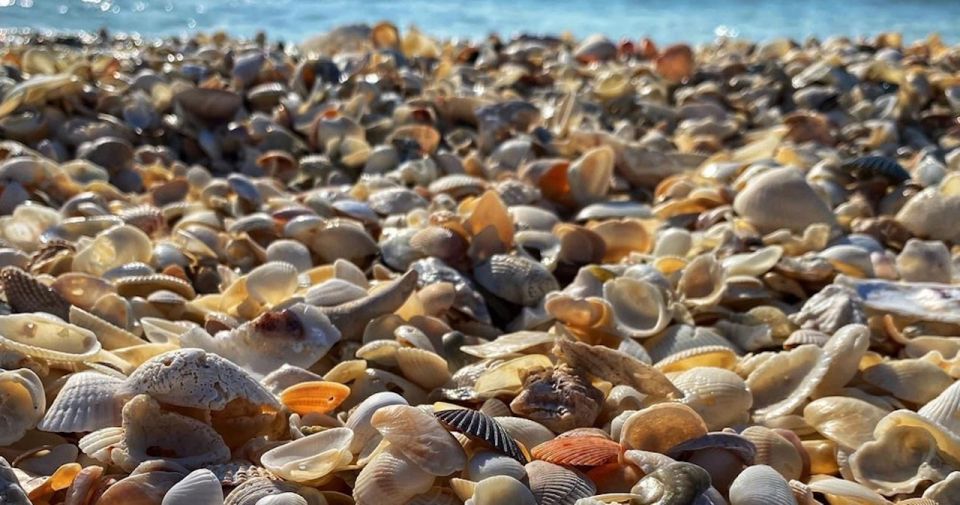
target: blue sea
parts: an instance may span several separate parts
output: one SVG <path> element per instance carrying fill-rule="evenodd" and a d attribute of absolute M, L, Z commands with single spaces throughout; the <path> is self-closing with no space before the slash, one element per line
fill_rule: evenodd
<path fill-rule="evenodd" d="M 960 0 L 711 0 L 601 0 L 583 1 L 553 0 L 475 0 L 458 2 L 438 0 L 71 0 L 0 0 L 0 31 L 7 32 L 28 29 L 44 31 L 92 32 L 104 27 L 113 32 L 135 33 L 145 38 L 224 29 L 233 35 L 250 36 L 262 30 L 275 39 L 297 42 L 333 27 L 351 23 L 390 20 L 402 28 L 414 24 L 430 34 L 445 37 L 482 37 L 494 32 L 504 35 L 519 33 L 560 33 L 568 31 L 578 36 L 602 32 L 612 37 L 651 37 L 658 42 L 707 42 L 721 35 L 761 40 L 785 37 L 801 40 L 809 36 L 824 37 L 831 35 L 868 36 L 884 31 L 901 31 L 907 41 L 923 38 L 936 31 L 949 43 L 960 43 Z"/>

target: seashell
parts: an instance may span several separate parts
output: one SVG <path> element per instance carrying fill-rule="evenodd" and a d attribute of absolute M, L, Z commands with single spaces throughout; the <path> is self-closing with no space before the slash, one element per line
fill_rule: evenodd
<path fill-rule="evenodd" d="M 669 324 L 671 317 L 663 297 L 658 288 L 644 281 L 626 277 L 622 277 L 603 283 L 603 296 L 610 304 L 613 310 L 617 330 L 627 337 L 632 338 L 645 338 L 660 332 Z"/>
<path fill-rule="evenodd" d="M 451 377 L 446 361 L 441 356 L 427 350 L 414 348 L 403 347 L 397 350 L 396 360 L 401 371 L 406 378 L 428 390 L 437 388 L 447 383 Z"/>
<path fill-rule="evenodd" d="M 524 257 L 498 254 L 492 256 L 475 268 L 474 276 L 478 283 L 490 292 L 503 299 L 519 305 L 534 305 L 538 302 L 550 291 L 558 290 L 559 286 L 556 280 L 544 266 L 539 263 Z"/>
<path fill-rule="evenodd" d="M 352 453 L 364 456 L 369 454 L 380 442 L 382 437 L 371 423 L 373 415 L 380 409 L 392 405 L 408 405 L 407 401 L 398 394 L 391 392 L 378 392 L 368 397 L 359 403 L 347 419 L 345 426 L 353 431 L 354 436 L 349 448 Z"/>
<path fill-rule="evenodd" d="M 528 463 L 527 459 L 516 442 L 497 421 L 475 410 L 457 408 L 453 409 L 436 411 L 434 415 L 447 429 L 459 432 L 471 438 L 482 442 L 524 464 Z"/>
<path fill-rule="evenodd" d="M 749 467 L 742 471 L 731 486 L 729 496 L 731 505 L 798 505 L 793 492 L 787 481 L 774 469 L 766 465 L 757 465 Z"/>
<path fill-rule="evenodd" d="M 867 383 L 888 392 L 898 398 L 912 403 L 923 404 L 931 400 L 952 384 L 953 379 L 939 367 L 928 361 L 922 360 L 897 360 L 877 364 L 865 369 L 861 373 L 862 379 Z"/>
<path fill-rule="evenodd" d="M 353 490 L 353 497 L 357 505 L 402 505 L 415 496 L 430 490 L 436 477 L 425 471 L 405 457 L 396 448 L 389 447 L 377 455 L 363 467 L 356 480 L 356 484 Z"/>
<path fill-rule="evenodd" d="M 743 379 L 732 371 L 711 367 L 695 367 L 672 377 L 671 381 L 684 395 L 681 402 L 696 411 L 706 423 L 709 430 L 717 430 L 745 422 L 749 417 L 749 410 L 753 403 L 753 396 Z"/>
<path fill-rule="evenodd" d="M 895 159 L 884 156 L 864 156 L 845 161 L 841 164 L 841 168 L 857 179 L 868 179 L 879 177 L 887 180 L 891 184 L 899 184 L 910 179 L 910 175 Z"/>
<path fill-rule="evenodd" d="M 212 472 L 205 469 L 200 469 L 192 472 L 168 490 L 160 505 L 186 505 L 190 504 L 201 505 L 222 505 L 224 497 L 220 482 Z"/>
<path fill-rule="evenodd" d="M 269 496 L 274 496 L 289 492 L 293 492 L 298 494 L 298 486 L 286 482 L 273 480 L 263 477 L 256 477 L 240 484 L 229 492 L 225 498 L 224 505 L 255 505 L 263 498 Z"/>
<path fill-rule="evenodd" d="M 534 447 L 546 441 L 554 438 L 556 436 L 551 431 L 544 426 L 534 421 L 528 419 L 516 417 L 497 417 L 493 419 L 498 422 L 510 436 L 526 447 Z"/>
<path fill-rule="evenodd" d="M 29 356 L 60 362 L 74 362 L 88 360 L 100 352 L 100 345 L 93 333 L 87 330 L 65 322 L 57 317 L 46 313 L 0 315 L 0 347 L 21 352 Z"/>
<path fill-rule="evenodd" d="M 751 253 L 739 254 L 729 256 L 723 259 L 721 264 L 727 275 L 732 276 L 743 275 L 757 277 L 769 271 L 779 261 L 783 254 L 783 247 L 772 245 L 757 250 Z"/>
<path fill-rule="evenodd" d="M 110 350 L 120 349 L 145 344 L 143 340 L 124 329 L 117 326 L 99 317 L 76 306 L 70 306 L 69 311 L 69 322 L 75 325 L 86 329 L 94 333 L 100 342 L 103 349 Z"/>
<path fill-rule="evenodd" d="M 925 282 L 950 283 L 952 279 L 952 270 L 949 249 L 941 242 L 920 240 L 913 238 L 907 241 L 901 253 L 897 256 L 896 263 L 897 270 L 902 280 L 912 282 Z"/>
<path fill-rule="evenodd" d="M 544 461 L 530 461 L 525 467 L 529 480 L 531 490 L 538 504 L 543 505 L 572 505 L 577 499 L 596 495 L 596 487 L 587 477 L 580 472 Z"/>
<path fill-rule="evenodd" d="M 329 318 L 331 323 L 340 331 L 343 340 L 359 340 L 368 322 L 379 316 L 391 313 L 400 308 L 417 286 L 418 275 L 416 270 L 410 270 L 400 278 L 361 299 L 350 301 L 331 307 L 324 307 L 320 310 Z"/>
<path fill-rule="evenodd" d="M 111 283 L 97 277 L 77 272 L 71 272 L 59 276 L 53 283 L 51 287 L 67 300 L 70 304 L 89 310 L 95 301 L 110 293 L 115 293 L 115 288 Z"/>
<path fill-rule="evenodd" d="M 524 379 L 523 388 L 509 405 L 514 414 L 534 420 L 556 432 L 565 432 L 574 428 L 592 426 L 598 415 L 603 402 L 603 394 L 582 377 L 572 373 L 564 367 L 530 371 Z"/>
<path fill-rule="evenodd" d="M 713 255 L 705 254 L 696 257 L 685 266 L 678 282 L 677 290 L 687 304 L 708 305 L 716 303 L 723 294 L 725 287 L 726 274 L 723 268 Z"/>
<path fill-rule="evenodd" d="M 853 398 L 833 396 L 821 398 L 813 401 L 804 408 L 804 419 L 822 435 L 834 441 L 841 446 L 856 449 L 866 442 L 872 440 L 874 428 L 887 413 L 883 410 L 867 402 Z"/>
<path fill-rule="evenodd" d="M 617 442 L 600 436 L 577 436 L 573 437 L 564 437 L 546 441 L 536 446 L 531 450 L 531 454 L 534 459 L 545 461 L 559 465 L 576 466 L 599 466 L 617 461 L 621 452 L 621 447 Z"/>
<path fill-rule="evenodd" d="M 634 501 L 644 504 L 675 505 L 694 503 L 696 499 L 710 487 L 710 476 L 706 471 L 696 465 L 682 462 L 674 462 L 665 465 L 649 473 L 644 477 L 629 491 L 638 496 Z"/>
<path fill-rule="evenodd" d="M 132 474 L 110 485 L 103 494 L 99 496 L 98 503 L 147 503 L 154 504 L 161 503 L 164 496 L 173 486 L 183 479 L 184 475 L 178 470 L 183 468 L 179 466 L 177 471 L 145 471 L 141 473 Z"/>
<path fill-rule="evenodd" d="M 120 388 L 118 393 L 124 396 L 130 396 L 147 393 L 154 399 L 169 405 L 210 410 L 222 410 L 233 400 L 243 400 L 254 405 L 268 406 L 276 410 L 281 408 L 276 398 L 244 371 L 226 359 L 199 349 L 182 349 L 165 353 L 150 359 L 137 368 Z"/>
<path fill-rule="evenodd" d="M 603 259 L 603 263 L 616 263 L 633 253 L 646 253 L 653 247 L 653 240 L 646 226 L 639 219 L 631 218 L 607 220 L 595 223 L 588 223 L 587 228 L 600 236 L 605 244 L 605 253 Z"/>
<path fill-rule="evenodd" d="M 122 404 L 116 393 L 123 381 L 113 377 L 96 372 L 84 371 L 69 376 L 37 427 L 41 430 L 59 433 L 76 433 L 89 432 L 104 428 L 120 425 L 122 420 L 121 414 Z"/>
<path fill-rule="evenodd" d="M 197 295 L 193 287 L 189 282 L 174 276 L 163 274 L 151 274 L 140 276 L 129 276 L 120 278 L 115 280 L 114 284 L 119 295 L 124 297 L 131 298 L 137 296 L 146 297 L 155 292 L 163 290 L 173 292 L 187 299 L 192 299 Z"/>
<path fill-rule="evenodd" d="M 805 302 L 799 313 L 789 316 L 792 322 L 805 329 L 817 330 L 831 335 L 847 324 L 866 324 L 866 316 L 863 305 L 863 301 L 857 292 L 841 284 L 832 284 L 827 286 Z"/>
<path fill-rule="evenodd" d="M 313 413 L 323 414 L 328 413 L 337 408 L 350 393 L 350 388 L 336 382 L 318 381 L 306 381 L 289 386 L 278 395 L 281 403 L 293 412 L 302 415 Z"/>
<path fill-rule="evenodd" d="M 615 155 L 613 149 L 608 146 L 601 146 L 588 151 L 575 161 L 570 164 L 566 176 L 572 198 L 579 206 L 587 205 L 603 198 L 609 189 L 614 167 Z"/>
<path fill-rule="evenodd" d="M 756 449 L 755 463 L 759 465 L 767 465 L 771 467 L 788 480 L 794 480 L 804 475 L 806 465 L 798 447 L 782 436 L 777 431 L 761 426 L 751 426 L 741 432 L 741 435 L 752 442 Z"/>
<path fill-rule="evenodd" d="M 917 487 L 925 482 L 937 482 L 945 478 L 951 469 L 937 449 L 936 442 L 933 436 L 922 428 L 902 425 L 890 428 L 882 432 L 876 441 L 871 440 L 864 443 L 850 458 L 850 469 L 857 481 L 884 495 L 913 493 Z"/>
<path fill-rule="evenodd" d="M 821 479 L 813 480 L 808 484 L 810 491 L 823 494 L 832 503 L 855 503 L 869 505 L 885 505 L 890 503 L 877 493 L 855 482 L 849 481 L 827 476 Z"/>
<path fill-rule="evenodd" d="M 493 505 L 505 503 L 520 505 L 539 505 L 539 503 L 529 488 L 514 478 L 503 475 L 499 475 L 486 478 L 475 485 L 472 496 L 467 502 L 472 505 Z"/>
<path fill-rule="evenodd" d="M 768 233 L 784 228 L 796 233 L 802 233 L 809 225 L 819 223 L 834 224 L 835 219 L 830 209 L 804 179 L 800 171 L 789 166 L 770 170 L 750 180 L 744 189 L 737 194 L 733 204 L 734 210 L 762 233 Z M 777 208 L 778 212 L 772 213 L 768 211 L 772 208 Z"/>
<path fill-rule="evenodd" d="M 707 428 L 700 416 L 691 408 L 681 404 L 671 403 L 662 403 L 653 405 L 629 415 L 620 430 L 620 445 L 627 449 L 634 449 L 664 453 L 680 443 L 707 434 Z"/>
<path fill-rule="evenodd" d="M 823 365 L 828 368 L 814 392 L 818 397 L 834 393 L 847 384 L 855 375 L 859 364 L 870 344 L 870 332 L 866 326 L 858 324 L 851 324 L 843 327 L 832 336 L 823 347 Z"/>
<path fill-rule="evenodd" d="M 265 312 L 255 319 L 232 330 L 219 332 L 213 338 L 201 331 L 192 330 L 181 336 L 182 345 L 197 347 L 221 355 L 257 376 L 263 376 L 284 364 L 307 368 L 317 362 L 340 338 L 340 334 L 319 308 L 299 303 L 284 309 Z"/>
<path fill-rule="evenodd" d="M 256 505 L 309 505 L 308 501 L 300 495 L 290 492 L 286 492 L 277 494 L 265 496 L 256 501 Z"/>
<path fill-rule="evenodd" d="M 284 444 L 269 450 L 260 457 L 262 465 L 275 474 L 291 481 L 302 483 L 315 483 L 323 481 L 325 477 L 347 465 L 354 459 L 349 449 L 353 439 L 353 431 L 344 427 L 325 430 Z"/>
<path fill-rule="evenodd" d="M 490 477 L 501 475 L 508 476 L 520 481 L 525 480 L 527 475 L 524 465 L 511 457 L 492 451 L 481 450 L 474 453 L 467 462 L 464 471 L 464 477 L 474 482 L 478 482 Z"/>
<path fill-rule="evenodd" d="M 78 250 L 73 260 L 73 270 L 83 272 L 98 276 L 113 268 L 129 263 L 138 262 L 149 263 L 152 253 L 152 243 L 149 237 L 138 228 L 130 225 L 122 225 L 108 229 L 98 234 L 95 239 L 86 246 Z"/>
<path fill-rule="evenodd" d="M 266 257 L 268 262 L 284 262 L 293 265 L 298 272 L 305 272 L 313 267 L 313 262 L 308 248 L 303 244 L 293 240 L 281 239 L 271 242 L 266 249 Z"/>
<path fill-rule="evenodd" d="M 936 501 L 939 504 L 944 504 L 953 505 L 956 503 L 957 491 L 960 486 L 960 472 L 952 472 L 943 480 L 930 486 L 923 494 L 923 498 Z"/>
<path fill-rule="evenodd" d="M 15 370 L 0 370 L 0 403 L 4 406 L 0 415 L 0 444 L 6 445 L 15 443 L 23 437 L 27 430 L 34 428 L 44 415 L 46 404 L 43 384 L 38 376 L 29 369 L 22 368 Z"/>
<path fill-rule="evenodd" d="M 0 269 L 0 287 L 3 291 L 5 297 L 13 312 L 42 312 L 51 314 L 65 320 L 67 319 L 70 305 L 59 293 L 41 283 L 28 273 L 15 266 L 8 266 Z"/>
<path fill-rule="evenodd" d="M 445 476 L 462 469 L 466 464 L 466 456 L 457 440 L 432 416 L 420 409 L 404 405 L 393 405 L 380 408 L 371 418 L 371 425 L 380 432 L 384 439 L 390 443 L 390 447 L 396 450 L 425 471 L 435 476 Z"/>
<path fill-rule="evenodd" d="M 657 397 L 672 398 L 682 398 L 682 393 L 663 374 L 652 367 L 624 353 L 601 346 L 592 346 L 584 343 L 558 339 L 553 353 L 575 370 L 582 371 L 613 383 L 631 386 L 642 393 Z"/>
<path fill-rule="evenodd" d="M 950 224 L 949 217 L 960 211 L 960 197 L 949 190 L 949 176 L 937 186 L 925 188 L 908 200 L 896 214 L 895 221 L 903 226 L 914 236 L 932 240 L 955 242 L 960 238 L 960 233 Z"/>
<path fill-rule="evenodd" d="M 546 332 L 522 331 L 500 335 L 496 339 L 482 344 L 461 346 L 461 350 L 465 353 L 479 358 L 488 359 L 504 358 L 511 355 L 528 351 L 536 347 L 553 343 L 557 337 Z"/>
<path fill-rule="evenodd" d="M 960 289 L 946 284 L 924 283 L 903 283 L 869 279 L 860 280 L 841 275 L 835 280 L 835 284 L 851 287 L 863 301 L 863 305 L 872 311 L 916 318 L 922 320 L 956 324 L 960 319 L 956 312 L 960 295 Z"/>
<path fill-rule="evenodd" d="M 226 462 L 231 454 L 220 435 L 207 424 L 189 417 L 162 410 L 158 402 L 145 395 L 138 395 L 123 406 L 123 427 L 116 442 L 110 443 L 110 439 L 103 439 L 104 433 L 116 433 L 114 427 L 96 431 L 82 438 L 79 443 L 80 449 L 86 454 L 98 459 L 97 455 L 101 448 L 110 448 L 105 456 L 114 464 L 129 472 L 142 462 L 157 458 L 155 454 L 162 452 L 165 460 L 180 464 L 187 468 L 197 468 L 209 464 Z"/>

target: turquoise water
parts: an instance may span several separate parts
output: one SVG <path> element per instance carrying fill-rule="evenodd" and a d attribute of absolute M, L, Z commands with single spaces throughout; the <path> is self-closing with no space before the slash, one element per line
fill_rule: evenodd
<path fill-rule="evenodd" d="M 600 32 L 616 37 L 652 36 L 656 41 L 704 42 L 723 34 L 762 40 L 785 36 L 800 40 L 808 36 L 849 35 L 872 35 L 882 31 L 901 31 L 907 40 L 921 39 L 931 32 L 938 32 L 950 43 L 960 42 L 960 0 L 911 1 L 897 0 L 747 0 L 611 0 L 575 1 L 557 0 L 475 0 L 463 2 L 415 0 L 409 1 L 355 0 L 0 0 L 0 29 L 34 29 L 54 31 L 95 31 L 104 26 L 113 31 L 134 32 L 146 37 L 225 29 L 234 35 L 249 36 L 262 29 L 274 38 L 295 42 L 333 27 L 358 21 L 373 22 L 387 18 L 403 28 L 413 23 L 430 33 L 442 36 L 481 37 L 495 31 L 507 35 L 522 31 L 538 33 L 571 31 L 580 36 Z"/>

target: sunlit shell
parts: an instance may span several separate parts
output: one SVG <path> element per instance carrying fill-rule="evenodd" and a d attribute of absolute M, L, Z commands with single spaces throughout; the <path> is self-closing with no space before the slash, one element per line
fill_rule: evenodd
<path fill-rule="evenodd" d="M 21 439 L 28 430 L 36 426 L 43 416 L 46 408 L 46 399 L 44 393 L 43 384 L 38 376 L 32 371 L 28 369 L 17 369 L 19 370 L 0 371 L 0 402 L 3 406 L 0 416 L 0 444 L 6 445 L 11 444 Z"/>
<path fill-rule="evenodd" d="M 96 372 L 86 371 L 72 374 L 67 380 L 48 409 L 38 428 L 44 431 L 63 433 L 75 433 L 88 432 L 121 424 L 121 401 L 116 395 L 122 380 Z"/>
<path fill-rule="evenodd" d="M 885 505 L 890 503 L 877 493 L 856 482 L 825 476 L 816 480 L 811 480 L 809 487 L 812 492 L 824 494 L 829 501 L 839 503 L 853 503 L 869 505 Z"/>
<path fill-rule="evenodd" d="M 652 367 L 624 353 L 598 345 L 592 346 L 584 343 L 558 339 L 554 352 L 557 356 L 573 368 L 601 378 L 615 384 L 629 385 L 641 392 L 655 396 L 670 398 L 681 398 L 682 394 L 663 374 Z"/>
<path fill-rule="evenodd" d="M 926 403 L 934 398 L 953 383 L 953 379 L 939 367 L 927 360 L 898 360 L 876 364 L 862 371 L 862 379 L 868 383 L 890 393 L 903 400 L 918 404 Z"/>
<path fill-rule="evenodd" d="M 642 280 L 625 277 L 621 277 L 607 282 L 603 286 L 603 296 L 612 306 L 618 330 L 622 332 L 624 336 L 632 338 L 644 338 L 655 334 L 663 330 L 669 324 L 671 317 L 663 297 L 658 288 Z"/>
<path fill-rule="evenodd" d="M 73 269 L 95 275 L 101 275 L 105 272 L 115 267 L 134 262 L 149 262 L 152 255 L 152 244 L 149 237 L 136 227 L 128 225 L 123 225 L 106 230 L 100 234 L 84 248 L 78 250 L 73 260 Z"/>
<path fill-rule="evenodd" d="M 499 255 L 493 256 L 475 268 L 474 276 L 479 284 L 501 298 L 520 305 L 534 305 L 538 302 L 549 292 L 559 289 L 557 281 L 543 265 L 530 259 L 521 256 Z"/>
<path fill-rule="evenodd" d="M 539 505 L 571 505 L 578 499 L 596 494 L 596 487 L 587 477 L 580 472 L 544 461 L 531 461 L 525 465 L 531 489 Z"/>
<path fill-rule="evenodd" d="M 910 426 L 895 426 L 880 433 L 876 441 L 867 441 L 850 457 L 850 469 L 857 481 L 882 494 L 911 493 L 924 481 L 935 482 L 942 480 L 950 472 L 951 467 L 938 452 L 935 438 L 922 428 Z"/>
<path fill-rule="evenodd" d="M 440 356 L 435 353 L 421 349 L 404 347 L 397 350 L 396 360 L 399 367 L 404 376 L 413 382 L 429 390 L 442 386 L 449 381 L 451 376 L 446 361 Z"/>
<path fill-rule="evenodd" d="M 780 473 L 787 480 L 802 478 L 805 468 L 804 458 L 798 447 L 782 436 L 777 431 L 761 426 L 751 426 L 741 432 L 743 436 L 752 442 L 756 448 L 755 463 L 770 466 Z"/>
<path fill-rule="evenodd" d="M 750 180 L 734 201 L 734 209 L 764 234 L 783 228 L 796 232 L 802 232 L 808 225 L 816 223 L 834 223 L 834 217 L 829 208 L 805 180 L 798 169 L 789 167 L 770 170 Z M 768 212 L 772 208 L 777 208 L 778 212 Z"/>
<path fill-rule="evenodd" d="M 430 474 L 440 476 L 448 475 L 463 468 L 466 463 L 466 456 L 457 440 L 432 416 L 419 408 L 401 405 L 381 407 L 372 417 L 371 423 L 391 445 L 395 449 Z"/>
<path fill-rule="evenodd" d="M 620 445 L 627 449 L 634 449 L 664 453 L 679 443 L 707 434 L 708 430 L 702 418 L 692 409 L 685 405 L 673 403 L 663 403 L 651 406 L 630 415 L 623 424 L 620 433 Z"/>
<path fill-rule="evenodd" d="M 544 442 L 532 448 L 531 453 L 534 459 L 541 460 L 561 465 L 578 466 L 598 466 L 613 462 L 617 460 L 621 452 L 620 444 L 610 439 L 597 436 L 575 436 L 558 438 Z"/>
<path fill-rule="evenodd" d="M 332 472 L 350 463 L 354 458 L 349 449 L 354 433 L 348 428 L 332 428 L 284 444 L 268 451 L 261 456 L 261 464 L 273 473 L 295 482 L 307 483 L 320 481 Z"/>
<path fill-rule="evenodd" d="M 706 471 L 696 465 L 683 462 L 671 462 L 662 465 L 651 471 L 636 484 L 630 491 L 638 496 L 641 503 L 690 503 L 710 487 L 710 476 Z"/>
<path fill-rule="evenodd" d="M 464 477 L 472 481 L 478 482 L 486 478 L 498 475 L 505 475 L 520 480 L 526 479 L 526 471 L 523 464 L 508 456 L 492 451 L 481 450 L 474 453 L 469 459 L 463 473 Z"/>
<path fill-rule="evenodd" d="M 485 443 L 491 447 L 523 463 L 527 463 L 527 459 L 514 439 L 492 418 L 474 410 L 466 409 L 449 409 L 435 412 L 436 418 L 446 427 L 451 430 L 456 431 Z"/>
<path fill-rule="evenodd" d="M 957 492 L 960 487 L 960 471 L 956 471 L 949 474 L 947 478 L 931 486 L 923 494 L 923 498 L 936 501 L 938 504 L 943 503 L 949 503 L 953 505 L 949 500 L 953 497 L 958 496 Z"/>
<path fill-rule="evenodd" d="M 695 410 L 703 419 L 709 430 L 717 430 L 745 422 L 749 416 L 749 410 L 753 403 L 753 396 L 743 379 L 735 373 L 725 369 L 709 367 L 696 367 L 681 373 L 671 378 L 671 382 L 684 393 L 682 402 Z"/>
<path fill-rule="evenodd" d="M 504 334 L 491 341 L 482 344 L 461 346 L 461 349 L 464 353 L 481 358 L 502 358 L 516 353 L 520 353 L 541 345 L 552 344 L 556 337 L 546 332 L 525 332 L 520 332 Z"/>
<path fill-rule="evenodd" d="M 820 348 L 812 345 L 804 345 L 787 352 L 778 354 L 769 358 L 748 375 L 746 382 L 754 397 L 754 417 L 775 417 L 793 412 L 803 404 L 826 374 L 828 368 L 822 361 L 823 353 Z"/>
<path fill-rule="evenodd" d="M 34 277 L 14 266 L 8 266 L 0 270 L 0 284 L 8 304 L 14 312 L 42 312 L 51 314 L 63 319 L 67 319 L 70 305 L 58 292 L 41 283 Z"/>
<path fill-rule="evenodd" d="M 529 488 L 514 478 L 503 475 L 499 475 L 487 478 L 477 483 L 470 499 L 471 505 L 495 505 L 505 503 L 520 505 L 540 505 Z"/>
<path fill-rule="evenodd" d="M 293 412 L 303 415 L 311 413 L 318 413 L 323 414 L 333 411 L 350 393 L 350 387 L 334 382 L 320 381 L 309 381 L 299 383 L 286 388 L 278 395 L 281 403 Z"/>
<path fill-rule="evenodd" d="M 497 417 L 493 419 L 498 422 L 510 436 L 519 442 L 525 447 L 531 448 L 555 437 L 554 433 L 542 425 L 534 421 L 528 419 L 516 417 Z"/>
<path fill-rule="evenodd" d="M 726 273 L 723 267 L 713 255 L 700 255 L 687 264 L 682 273 L 678 282 L 677 290 L 687 303 L 698 305 L 715 303 L 723 294 L 725 287 Z"/>
<path fill-rule="evenodd" d="M 797 505 L 792 491 L 786 480 L 774 469 L 765 465 L 754 465 L 743 470 L 730 487 L 730 505 Z"/>
<path fill-rule="evenodd" d="M 392 405 L 407 405 L 407 401 L 398 394 L 391 392 L 378 392 L 361 401 L 347 419 L 345 425 L 353 431 L 354 436 L 350 446 L 351 452 L 364 456 L 369 454 L 380 441 L 382 437 L 378 431 L 371 424 L 372 418 L 379 409 Z"/>
<path fill-rule="evenodd" d="M 401 505 L 414 496 L 428 491 L 436 478 L 422 469 L 404 456 L 394 448 L 388 447 L 373 458 L 361 471 L 356 480 L 356 484 L 353 490 L 353 497 L 357 505 Z"/>
<path fill-rule="evenodd" d="M 31 314 L 17 314 L 0 316 L 0 347 L 21 352 L 29 356 L 63 362 L 76 362 L 90 359 L 100 352 L 101 347 L 95 335 L 88 330 L 65 322 L 57 317 L 46 313 L 35 313 Z"/>
<path fill-rule="evenodd" d="M 832 396 L 817 399 L 807 405 L 803 411 L 804 418 L 808 424 L 816 429 L 820 434 L 844 447 L 855 449 L 864 443 L 873 439 L 873 429 L 877 424 L 888 412 L 864 401 L 852 398 Z"/>
<path fill-rule="evenodd" d="M 220 482 L 213 473 L 205 469 L 199 469 L 190 473 L 168 491 L 160 505 L 222 505 L 224 497 Z"/>

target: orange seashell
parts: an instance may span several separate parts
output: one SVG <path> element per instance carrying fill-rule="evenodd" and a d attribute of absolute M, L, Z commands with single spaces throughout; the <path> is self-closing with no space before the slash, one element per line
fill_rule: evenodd
<path fill-rule="evenodd" d="M 684 44 L 678 44 L 667 47 L 656 60 L 656 72 L 669 81 L 678 82 L 688 78 L 693 74 L 694 68 L 694 54 L 690 47 Z"/>
<path fill-rule="evenodd" d="M 342 403 L 350 393 L 350 388 L 340 383 L 325 381 L 306 381 L 286 388 L 280 395 L 281 402 L 293 412 L 303 415 L 310 413 L 329 413 Z"/>
<path fill-rule="evenodd" d="M 594 436 L 578 436 L 557 438 L 541 443 L 532 449 L 532 458 L 558 464 L 576 466 L 598 466 L 617 461 L 621 450 L 619 443 L 602 437 Z"/>

